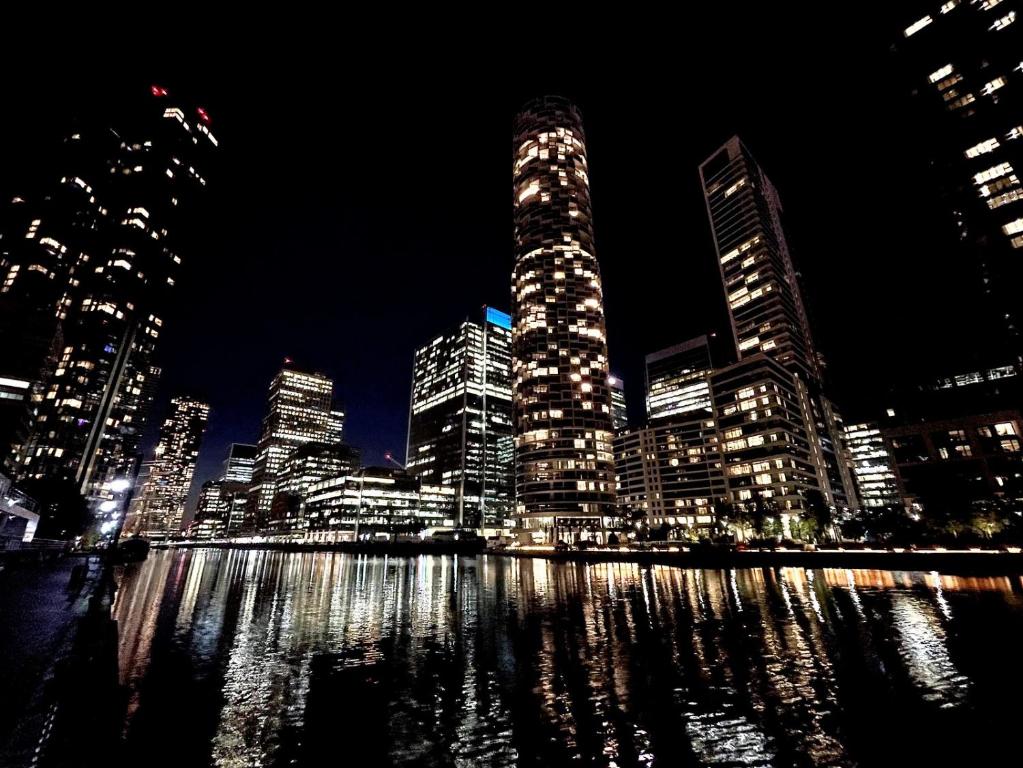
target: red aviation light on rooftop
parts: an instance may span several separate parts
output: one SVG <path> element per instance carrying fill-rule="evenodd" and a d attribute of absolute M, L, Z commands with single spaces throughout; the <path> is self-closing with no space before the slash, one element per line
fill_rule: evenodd
<path fill-rule="evenodd" d="M 202 107 L 198 107 L 196 111 L 202 121 L 207 124 L 210 124 L 211 120 L 206 110 Z"/>
<path fill-rule="evenodd" d="M 156 85 L 151 85 L 151 92 L 154 97 L 165 97 L 168 95 L 168 91 L 164 88 L 160 86 Z"/>

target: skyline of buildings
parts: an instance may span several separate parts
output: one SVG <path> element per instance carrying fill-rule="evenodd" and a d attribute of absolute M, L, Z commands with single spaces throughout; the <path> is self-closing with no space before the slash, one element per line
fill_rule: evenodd
<path fill-rule="evenodd" d="M 577 107 L 565 98 L 544 95 L 527 103 L 516 116 L 513 131 L 513 196 L 515 259 L 512 280 L 513 354 L 513 398 L 515 418 L 516 517 L 525 528 L 544 532 L 547 537 L 560 538 L 559 532 L 592 529 L 603 534 L 617 515 L 614 472 L 610 377 L 600 269 L 595 253 L 583 119 Z"/>
<path fill-rule="evenodd" d="M 512 317 L 488 307 L 481 321 L 467 321 L 415 350 L 407 436 L 407 471 L 424 487 L 454 487 L 454 521 L 470 527 L 505 529 L 512 518 L 547 539 L 602 536 L 642 510 L 651 523 L 693 526 L 712 524 L 715 508 L 764 502 L 785 515 L 804 515 L 817 501 L 840 511 L 886 506 L 925 497 L 905 490 L 905 475 L 919 474 L 905 450 L 933 462 L 982 457 L 986 492 L 1004 495 L 1011 486 L 1019 428 L 1012 408 L 947 417 L 966 420 L 941 437 L 931 416 L 927 428 L 864 421 L 848 429 L 832 399 L 783 223 L 779 192 L 738 136 L 731 138 L 698 167 L 734 347 L 724 353 L 712 332 L 646 355 L 644 423 L 630 427 L 623 379 L 610 372 L 600 271 L 594 250 L 587 153 L 581 112 L 563 97 L 545 96 L 526 103 L 513 127 L 513 226 Z M 205 109 L 188 114 L 157 86 L 150 94 L 162 111 L 158 123 L 139 119 L 138 144 L 104 129 L 71 134 L 60 188 L 39 200 L 15 199 L 5 214 L 0 251 L 0 333 L 26 327 L 0 374 L 0 428 L 9 437 L 22 478 L 71 477 L 96 510 L 122 500 L 117 487 L 134 477 L 141 461 L 142 433 L 162 373 L 156 354 L 165 306 L 181 261 L 170 226 L 179 217 L 178 176 L 192 193 L 207 183 L 190 160 L 217 146 Z M 360 452 L 343 444 L 345 411 L 336 404 L 332 379 L 296 370 L 289 360 L 271 383 L 263 429 L 253 456 L 240 448 L 234 471 L 202 486 L 197 520 L 222 520 L 225 500 L 247 487 L 247 510 L 239 530 L 301 533 L 310 489 L 326 480 L 364 475 Z M 944 111 L 969 118 L 969 130 L 999 124 L 1016 107 L 1013 73 L 952 104 L 947 100 L 977 78 L 965 63 L 945 65 L 934 85 Z M 983 213 L 1015 209 L 1017 135 L 973 145 L 963 154 L 971 169 L 977 157 L 991 155 L 1000 165 L 972 175 Z M 972 57 L 992 38 L 999 55 L 981 69 L 1004 66 L 1008 26 L 945 28 L 932 19 L 904 33 L 917 46 L 913 65 L 963 37 Z M 181 527 L 178 505 L 158 499 L 167 470 L 158 468 L 169 437 L 162 433 L 157 456 L 134 501 L 159 511 L 152 530 Z M 985 271 L 997 269 L 989 221 L 985 235 L 960 239 L 981 254 Z M 962 233 L 981 228 L 979 214 L 958 212 Z M 1001 225 L 1002 243 L 1016 246 L 1011 222 Z M 946 198 L 964 199 L 951 185 Z"/>

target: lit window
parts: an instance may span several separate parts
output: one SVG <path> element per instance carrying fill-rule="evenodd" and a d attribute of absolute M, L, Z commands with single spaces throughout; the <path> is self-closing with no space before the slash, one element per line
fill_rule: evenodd
<path fill-rule="evenodd" d="M 994 79 L 985 84 L 981 89 L 981 91 L 984 95 L 988 95 L 1001 88 L 1007 83 L 1005 76 Z"/>
<path fill-rule="evenodd" d="M 950 63 L 930 74 L 929 79 L 931 83 L 936 83 L 950 75 L 954 69 Z"/>
<path fill-rule="evenodd" d="M 981 142 L 968 149 L 965 153 L 966 157 L 971 159 L 980 155 L 990 153 L 1000 146 L 999 141 L 995 138 L 991 138 L 991 139 Z"/>
<path fill-rule="evenodd" d="M 1016 15 L 1015 11 L 1010 11 L 1009 13 L 995 21 L 989 28 L 989 30 L 999 31 L 1011 25 L 1015 20 Z"/>
<path fill-rule="evenodd" d="M 904 36 L 908 38 L 932 23 L 933 20 L 931 16 L 927 15 L 922 18 L 911 25 L 904 30 Z"/>
<path fill-rule="evenodd" d="M 1003 231 L 1006 235 L 1013 235 L 1023 231 L 1023 217 L 1022 217 L 1010 222 L 1002 227 Z"/>
<path fill-rule="evenodd" d="M 1012 172 L 1014 168 L 1008 163 L 1002 163 L 975 175 L 974 178 L 974 183 L 979 185 L 991 180 L 998 178 Z"/>

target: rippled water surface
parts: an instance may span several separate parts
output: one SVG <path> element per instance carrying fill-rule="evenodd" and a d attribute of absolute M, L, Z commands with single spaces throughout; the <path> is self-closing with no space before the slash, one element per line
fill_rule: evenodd
<path fill-rule="evenodd" d="M 684 766 L 1020 765 L 1019 697 L 1023 684 L 1023 582 L 1020 577 L 968 578 L 902 572 L 786 569 L 707 571 L 619 564 L 590 565 L 492 557 L 393 559 L 345 555 L 211 550 L 153 552 L 145 563 L 126 568 L 114 609 L 120 632 L 120 673 L 130 694 L 123 732 L 127 757 L 139 764 L 243 766 L 378 765 L 427 766 Z"/>

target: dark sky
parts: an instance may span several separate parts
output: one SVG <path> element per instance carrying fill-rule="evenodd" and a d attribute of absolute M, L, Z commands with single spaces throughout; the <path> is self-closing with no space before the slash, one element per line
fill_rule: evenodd
<path fill-rule="evenodd" d="M 200 461 L 200 480 L 215 474 L 230 442 L 257 439 L 267 385 L 285 356 L 332 376 L 349 412 L 348 437 L 372 463 L 404 448 L 413 347 L 487 303 L 507 309 L 512 265 L 511 124 L 518 105 L 539 92 L 560 92 L 580 104 L 586 125 L 598 257 L 603 269 L 611 364 L 626 380 L 631 420 L 642 420 L 643 355 L 723 324 L 723 301 L 696 166 L 734 133 L 740 133 L 780 190 L 793 257 L 804 274 L 815 336 L 828 359 L 839 401 L 851 416 L 870 414 L 891 377 L 906 377 L 967 350 L 970 293 L 950 257 L 947 225 L 934 204 L 905 94 L 894 80 L 889 44 L 905 24 L 901 14 L 874 8 L 872 18 L 850 18 L 816 5 L 813 16 L 773 10 L 750 17 L 736 5 L 711 18 L 672 17 L 596 33 L 551 26 L 549 40 L 527 46 L 424 35 L 410 41 L 380 29 L 289 38 L 287 49 L 270 44 L 265 34 L 163 47 L 137 40 L 128 55 L 106 46 L 86 66 L 56 45 L 47 67 L 4 82 L 5 123 L 0 163 L 0 184 L 5 194 L 31 183 L 42 160 L 74 114 L 96 113 L 154 82 L 193 96 L 210 112 L 221 151 L 210 178 L 206 215 L 166 328 L 161 403 L 180 390 L 206 396 L 214 408 Z M 523 36 L 526 17 L 506 21 Z"/>

